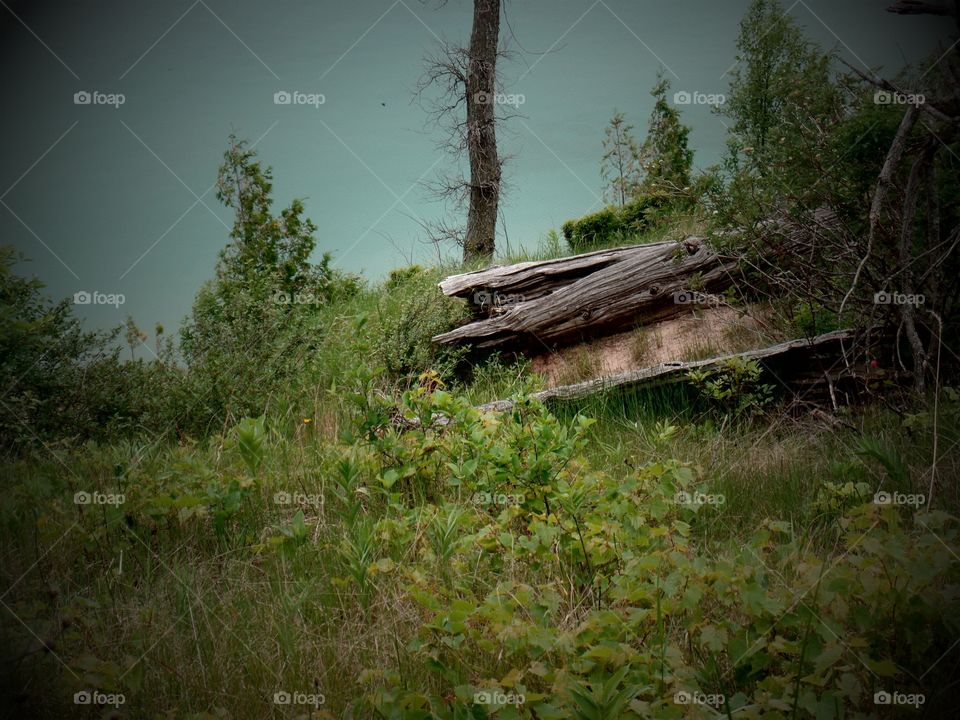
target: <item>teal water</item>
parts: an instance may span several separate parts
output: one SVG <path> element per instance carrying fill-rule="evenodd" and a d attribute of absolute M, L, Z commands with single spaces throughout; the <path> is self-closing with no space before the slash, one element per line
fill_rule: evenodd
<path fill-rule="evenodd" d="M 311 1 L 195 0 L 93 0 L 85 2 L 4 2 L 0 7 L 3 111 L 0 115 L 0 242 L 14 244 L 32 259 L 26 270 L 41 277 L 56 298 L 84 291 L 124 295 L 124 305 L 81 305 L 76 309 L 91 327 L 113 326 L 130 313 L 145 330 L 158 321 L 171 330 L 189 310 L 196 289 L 211 273 L 231 220 L 210 189 L 231 129 L 255 142 L 262 161 L 274 167 L 277 203 L 302 196 L 318 230 L 318 249 L 333 251 L 338 266 L 376 278 L 397 265 L 436 258 L 418 222 L 440 218 L 444 211 L 416 184 L 448 166 L 434 146 L 440 138 L 413 97 L 423 58 L 439 37 L 466 42 L 472 5 L 466 0 L 421 3 L 416 0 Z M 648 2 L 621 0 L 511 0 L 502 34 L 516 54 L 501 66 L 504 92 L 523 96 L 522 115 L 500 131 L 502 151 L 513 155 L 503 213 L 510 245 L 534 246 L 547 230 L 598 206 L 602 131 L 614 108 L 625 111 L 640 140 L 652 105 L 648 91 L 662 62 L 676 91 L 725 93 L 738 25 L 747 0 Z M 824 46 L 836 46 L 848 61 L 893 73 L 906 61 L 918 61 L 952 30 L 941 18 L 898 18 L 882 11 L 887 2 L 814 0 L 784 5 Z M 682 107 L 700 168 L 718 161 L 723 146 L 725 127 L 704 105 Z M 275 105 L 275 92 L 323 95 L 324 103 Z M 91 104 L 74 104 L 74 94 L 101 92 Z"/>

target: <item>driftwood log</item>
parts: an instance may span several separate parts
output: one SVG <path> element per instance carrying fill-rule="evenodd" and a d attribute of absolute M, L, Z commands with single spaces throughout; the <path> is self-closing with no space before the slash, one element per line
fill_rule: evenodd
<path fill-rule="evenodd" d="M 652 386 L 685 380 L 690 370 L 713 367 L 734 357 L 757 361 L 767 374 L 766 381 L 790 392 L 808 394 L 818 386 L 832 389 L 834 380 L 842 373 L 840 342 L 853 339 L 853 330 L 838 330 L 810 338 L 795 339 L 755 350 L 687 362 L 671 362 L 574 384 L 554 387 L 532 394 L 533 398 L 546 402 L 552 400 L 574 400 L 617 388 Z M 499 400 L 478 407 L 483 411 L 503 411 L 512 409 L 512 400 Z"/>
<path fill-rule="evenodd" d="M 617 389 L 641 388 L 686 381 L 690 370 L 714 367 L 734 357 L 757 361 L 764 372 L 764 381 L 773 384 L 778 392 L 792 393 L 795 402 L 806 403 L 817 401 L 831 402 L 835 409 L 838 404 L 847 404 L 851 399 L 846 390 L 855 390 L 855 379 L 840 359 L 842 342 L 853 339 L 854 330 L 836 330 L 811 338 L 795 339 L 755 350 L 692 361 L 665 362 L 658 365 L 569 385 L 558 386 L 534 393 L 529 396 L 542 402 L 579 400 L 595 394 Z M 514 406 L 513 400 L 502 399 L 477 406 L 479 410 L 487 412 L 509 412 Z M 398 416 L 393 423 L 404 430 L 420 426 L 419 418 Z M 452 422 L 447 415 L 437 414 L 431 419 L 431 425 L 445 426 Z M 838 403 L 838 393 L 844 394 Z"/>
<path fill-rule="evenodd" d="M 443 294 L 470 299 L 478 316 L 477 320 L 432 338 L 442 344 L 469 343 L 480 349 L 550 348 L 659 321 L 690 310 L 693 303 L 729 286 L 733 262 L 721 258 L 701 237 L 689 237 L 682 241 L 670 241 L 598 251 L 554 260 L 521 263 L 451 276 L 438 284 Z"/>

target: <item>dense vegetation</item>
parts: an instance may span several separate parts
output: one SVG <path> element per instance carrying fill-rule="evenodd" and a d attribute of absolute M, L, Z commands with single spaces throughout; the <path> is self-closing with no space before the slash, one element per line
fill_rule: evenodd
<path fill-rule="evenodd" d="M 174 342 L 158 326 L 152 348 L 132 319 L 114 332 L 85 332 L 68 302 L 48 300 L 38 282 L 18 276 L 14 251 L 0 253 L 0 360 L 6 385 L 0 405 L 3 711 L 11 716 L 170 718 L 352 717 L 357 718 L 846 718 L 949 714 L 960 663 L 959 399 L 952 360 L 932 363 L 939 340 L 956 326 L 958 204 L 956 154 L 938 153 L 914 224 L 877 228 L 870 197 L 909 107 L 874 103 L 865 80 L 838 72 L 833 58 L 810 43 L 773 0 L 756 0 L 743 21 L 740 52 L 723 112 L 731 125 L 724 166 L 694 173 L 688 132 L 661 76 L 645 140 L 638 144 L 621 114 L 608 127 L 603 166 L 612 206 L 564 225 L 549 234 L 535 256 L 703 234 L 741 262 L 732 306 L 762 305 L 788 335 L 847 326 L 871 330 L 910 321 L 914 330 L 884 345 L 861 345 L 881 365 L 914 351 L 914 384 L 872 384 L 855 405 L 803 414 L 756 364 L 733 361 L 661 389 L 609 392 L 581 402 L 544 406 L 529 396 L 544 383 L 525 360 L 439 348 L 429 339 L 466 319 L 465 303 L 442 296 L 435 283 L 452 268 L 399 267 L 380 285 L 333 268 L 328 254 L 316 259 L 316 229 L 299 202 L 275 211 L 270 172 L 240 138 L 231 138 L 220 172 L 217 197 L 235 213 L 231 237 Z M 893 279 L 903 291 L 924 292 L 941 325 L 870 302 Z M 927 128 L 910 126 L 903 157 L 934 159 Z M 909 196 L 915 165 L 905 165 L 886 180 Z M 798 238 L 795 228 L 826 212 L 828 231 Z M 516 401 L 508 413 L 481 412 L 476 405 L 509 396 Z M 943 95 L 940 70 L 923 78 L 931 99 Z M 956 136 L 939 127 L 941 144 L 960 150 Z"/>

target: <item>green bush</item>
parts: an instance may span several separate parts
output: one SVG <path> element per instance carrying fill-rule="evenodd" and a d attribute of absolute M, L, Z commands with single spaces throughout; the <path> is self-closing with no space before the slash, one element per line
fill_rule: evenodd
<path fill-rule="evenodd" d="M 9 246 L 0 246 L 0 375 L 9 380 L 0 407 L 0 449 L 18 451 L 32 445 L 115 439 L 146 431 L 155 432 L 168 428 L 175 411 L 172 400 L 182 389 L 183 374 L 173 361 L 172 350 L 159 348 L 160 359 L 121 362 L 118 340 L 121 328 L 105 331 L 85 331 L 68 298 L 55 303 L 44 294 L 41 281 L 16 275 L 12 267 L 24 258 Z"/>
<path fill-rule="evenodd" d="M 454 328 L 466 318 L 467 310 L 464 302 L 444 296 L 437 286 L 439 273 L 424 271 L 416 265 L 391 273 L 377 304 L 377 320 L 370 325 L 371 340 L 370 345 L 376 365 L 384 369 L 391 380 L 407 385 L 422 373 L 431 370 L 444 378 L 449 378 L 463 355 L 463 350 L 438 346 L 431 340 L 434 336 Z"/>
<path fill-rule="evenodd" d="M 566 221 L 561 227 L 565 239 L 572 251 L 584 251 L 612 241 L 615 235 L 621 228 L 617 208 L 613 206 L 608 206 L 597 212 L 587 215 L 579 219 Z"/>
<path fill-rule="evenodd" d="M 617 243 L 628 243 L 630 236 L 646 231 L 651 225 L 651 215 L 669 205 L 670 199 L 664 195 L 648 194 L 637 198 L 621 206 L 608 206 L 597 212 L 564 223 L 561 228 L 565 239 L 573 252 L 582 252 Z"/>
<path fill-rule="evenodd" d="M 389 291 L 398 290 L 406 283 L 414 280 L 426 272 L 423 267 L 417 264 L 414 264 L 406 267 L 396 268 L 390 271 L 387 279 L 384 283 L 384 290 Z"/>
<path fill-rule="evenodd" d="M 694 544 L 709 516 L 723 511 L 723 499 L 697 479 L 693 469 L 676 461 L 650 462 L 623 479 L 593 469 L 583 456 L 588 419 L 561 422 L 536 403 L 520 398 L 512 412 L 493 420 L 448 393 L 406 395 L 399 414 L 428 421 L 439 412 L 454 421 L 442 429 L 419 428 L 400 434 L 385 426 L 368 444 L 384 469 L 379 480 L 394 500 L 380 518 L 382 584 L 399 572 L 420 617 L 401 667 L 370 667 L 362 677 L 380 688 L 364 698 L 381 717 L 411 717 L 403 710 L 419 706 L 430 718 L 482 717 L 495 697 L 504 717 L 681 718 L 684 695 L 710 697 L 714 712 L 752 717 L 841 717 L 874 712 L 874 693 L 902 687 L 934 697 L 938 678 L 911 679 L 908 668 L 929 666 L 957 637 L 950 619 L 957 573 L 936 535 L 956 539 L 956 521 L 942 513 L 930 513 L 922 523 L 935 523 L 933 533 L 895 508 L 857 502 L 844 511 L 833 553 L 820 557 L 811 553 L 808 539 L 787 523 L 768 519 L 748 534 L 704 553 Z M 403 678 L 413 671 L 422 679 L 414 688 Z"/>
<path fill-rule="evenodd" d="M 688 378 L 700 391 L 705 399 L 716 409 L 722 413 L 738 417 L 757 414 L 772 401 L 773 386 L 761 382 L 763 372 L 756 360 L 746 360 L 740 356 L 734 356 L 727 359 L 718 361 L 715 366 L 688 372 Z"/>

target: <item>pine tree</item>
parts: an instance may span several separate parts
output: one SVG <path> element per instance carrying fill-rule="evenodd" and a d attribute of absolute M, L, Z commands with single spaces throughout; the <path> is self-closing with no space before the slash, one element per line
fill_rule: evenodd
<path fill-rule="evenodd" d="M 315 247 L 315 226 L 310 219 L 303 217 L 303 203 L 296 199 L 276 217 L 272 213 L 272 170 L 261 166 L 255 159 L 257 153 L 246 147 L 246 142 L 231 134 L 218 177 L 217 197 L 224 205 L 234 210 L 234 224 L 230 235 L 232 242 L 221 252 L 218 273 L 222 282 L 239 284 L 247 287 L 260 286 L 271 292 L 295 293 L 303 289 L 314 279 L 309 258 Z"/>
<path fill-rule="evenodd" d="M 800 27 L 783 9 L 778 0 L 754 0 L 741 22 L 737 45 L 737 64 L 731 72 L 730 88 L 726 101 L 717 111 L 731 121 L 725 165 L 732 176 L 740 173 L 759 178 L 774 176 L 787 186 L 812 180 L 804 172 L 804 160 L 810 148 L 823 133 L 818 126 L 826 119 L 833 117 L 840 103 L 839 93 L 830 76 L 830 59 L 805 37 Z"/>
<path fill-rule="evenodd" d="M 641 167 L 645 174 L 642 187 L 645 192 L 654 193 L 673 193 L 685 189 L 689 186 L 693 153 L 688 146 L 689 128 L 681 122 L 679 111 L 666 100 L 671 85 L 660 70 L 650 94 L 655 98 L 655 104 L 649 122 L 647 135 L 639 154 Z"/>

